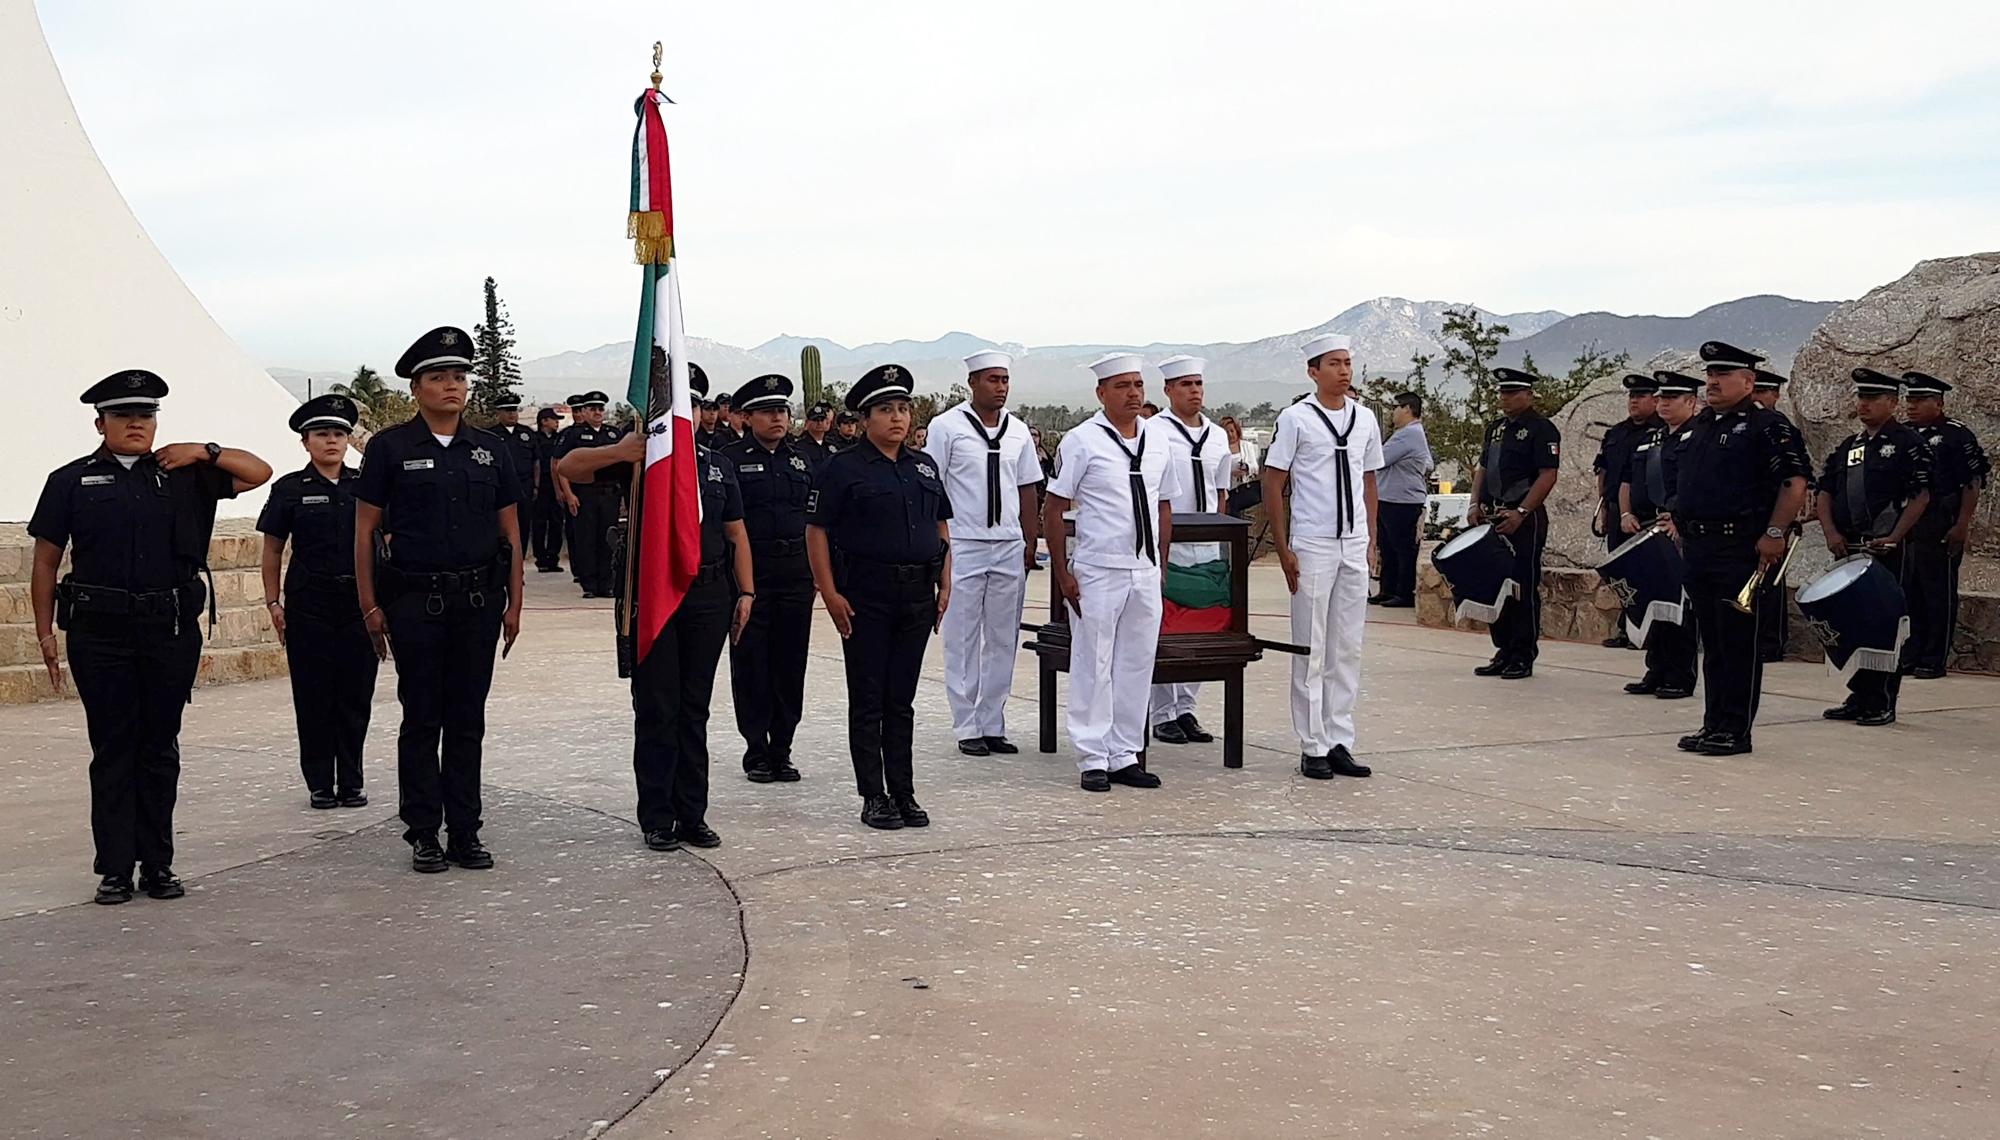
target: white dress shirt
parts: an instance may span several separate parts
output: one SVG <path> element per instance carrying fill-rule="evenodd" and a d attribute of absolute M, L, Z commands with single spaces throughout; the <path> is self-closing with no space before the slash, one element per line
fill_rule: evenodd
<path fill-rule="evenodd" d="M 989 429 L 982 422 L 975 428 L 970 404 L 960 403 L 935 416 L 929 423 L 925 451 L 938 463 L 953 510 L 951 530 L 952 540 L 993 541 L 1022 539 L 1019 488 L 1040 482 L 1044 476 L 1027 424 L 1003 409 L 998 425 Z M 998 436 L 1000 465 L 1000 520 L 997 526 L 988 526 L 988 459 L 990 448 L 981 431 L 989 438 Z"/>
<path fill-rule="evenodd" d="M 1290 532 L 1293 536 L 1367 539 L 1368 523 L 1363 475 L 1383 467 L 1382 441 L 1376 416 L 1350 396 L 1339 409 L 1324 406 L 1315 394 L 1285 409 L 1279 416 L 1271 445 L 1263 458 L 1263 467 L 1287 470 L 1292 482 Z M 1344 451 L 1336 444 L 1336 433 L 1347 434 Z M 1344 460 L 1348 476 L 1344 485 L 1339 473 Z M 1348 500 L 1344 512 L 1341 501 L 1343 486 Z"/>
<path fill-rule="evenodd" d="M 1141 550 L 1130 481 L 1130 456 L 1144 446 L 1141 469 L 1144 488 L 1144 508 L 1156 527 L 1160 502 L 1180 494 L 1186 479 L 1170 450 L 1140 421 L 1132 438 L 1122 437 L 1101 412 L 1064 435 L 1060 447 L 1060 462 L 1048 493 L 1073 501 L 1076 507 L 1076 536 L 1070 557 L 1075 561 L 1109 569 L 1139 569 L 1159 565 Z M 1155 560 L 1160 536 L 1154 535 Z"/>
<path fill-rule="evenodd" d="M 1189 428 L 1170 409 L 1142 423 L 1159 437 L 1152 446 L 1166 446 L 1171 450 L 1174 462 L 1184 474 L 1182 490 L 1171 497 L 1171 506 L 1176 513 L 1224 513 L 1235 457 L 1229 450 L 1228 434 L 1204 415 L 1197 414 L 1198 425 Z M 1201 445 L 1202 480 L 1198 487 L 1205 489 L 1205 504 L 1199 503 L 1192 462 L 1193 448 L 1198 441 Z"/>

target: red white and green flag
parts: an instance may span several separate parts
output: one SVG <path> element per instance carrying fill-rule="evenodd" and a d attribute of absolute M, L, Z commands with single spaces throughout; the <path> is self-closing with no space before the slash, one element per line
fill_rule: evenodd
<path fill-rule="evenodd" d="M 627 400 L 646 421 L 648 434 L 643 473 L 635 483 L 630 540 L 633 563 L 631 596 L 637 601 L 630 631 L 636 643 L 636 660 L 643 661 L 698 574 L 700 563 L 700 483 L 695 451 L 692 400 L 674 248 L 668 145 L 659 107 L 668 101 L 657 88 L 648 88 L 637 100 L 628 235 L 634 240 L 636 260 L 642 265 L 642 292 Z M 653 347 L 664 350 L 672 396 L 653 399 Z"/>

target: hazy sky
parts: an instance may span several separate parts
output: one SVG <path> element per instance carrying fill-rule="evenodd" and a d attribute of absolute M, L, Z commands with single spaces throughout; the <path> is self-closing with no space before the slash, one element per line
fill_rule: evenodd
<path fill-rule="evenodd" d="M 638 287 L 624 235 L 633 98 L 644 84 L 653 40 L 664 39 L 679 248 L 690 332 L 742 346 L 787 332 L 853 343 L 962 330 L 1027 343 L 1245 340 L 1310 326 L 1377 294 L 1476 302 L 1490 309 L 1681 313 L 1752 292 L 1846 299 L 1902 274 L 1917 260 L 2000 246 L 2000 3 L 1934 0 L 1774 2 L 1209 2 L 815 3 L 215 2 L 40 0 L 45 30 L 96 147 L 150 233 L 226 329 L 269 366 L 387 365 L 425 327 L 477 321 L 480 279 L 496 276 L 529 357 L 630 337 Z"/>

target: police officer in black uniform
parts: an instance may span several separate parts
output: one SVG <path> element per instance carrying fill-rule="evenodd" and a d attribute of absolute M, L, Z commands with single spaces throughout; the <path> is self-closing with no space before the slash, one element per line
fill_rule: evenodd
<path fill-rule="evenodd" d="M 310 458 L 307 465 L 276 480 L 256 525 L 263 534 L 262 575 L 267 607 L 287 654 L 300 748 L 300 765 L 313 809 L 366 806 L 362 760 L 379 663 L 361 615 L 354 570 L 355 489 L 360 472 L 344 464 L 360 411 L 351 399 L 337 392 L 303 403 L 288 420 Z M 280 572 L 288 542 L 292 559 L 280 592 Z"/>
<path fill-rule="evenodd" d="M 816 473 L 834 453 L 833 415 L 834 409 L 832 404 L 822 401 L 811 406 L 806 412 L 806 424 L 795 441 L 807 457 Z"/>
<path fill-rule="evenodd" d="M 624 492 L 629 480 L 629 470 L 611 470 L 589 483 L 568 483 L 569 508 L 574 518 L 571 552 L 572 568 L 586 598 L 612 598 L 614 591 L 611 533 L 618 522 Z M 625 432 L 603 421 L 609 397 L 602 391 L 585 392 L 573 407 L 578 420 L 563 432 L 555 448 L 558 462 L 571 451 L 603 447 L 615 443 Z"/>
<path fill-rule="evenodd" d="M 552 475 L 557 491 L 558 502 L 561 509 L 564 538 L 570 551 L 570 567 L 573 581 L 581 585 L 583 578 L 577 559 L 577 526 L 576 513 L 580 505 L 566 481 Z M 580 406 L 585 399 L 584 392 L 566 396 L 564 403 L 569 410 L 572 424 L 559 430 L 551 452 L 551 472 L 560 456 L 568 429 L 583 422 Z"/>
<path fill-rule="evenodd" d="M 731 648 L 733 698 L 738 729 L 745 741 L 744 771 L 751 782 L 796 781 L 801 777 L 792 760 L 792 741 L 801 716 L 813 607 L 813 579 L 805 545 L 805 508 L 815 468 L 804 447 L 789 435 L 792 381 L 776 373 L 755 378 L 735 393 L 738 407 L 746 416 L 746 436 L 721 452 L 734 463 L 742 494 L 744 520 L 755 561 L 759 594 L 744 635 Z"/>
<path fill-rule="evenodd" d="M 1627 536 L 1619 526 L 1618 488 L 1630 465 L 1632 454 L 1637 444 L 1661 426 L 1656 411 L 1656 381 L 1649 375 L 1627 374 L 1622 381 L 1628 400 L 1628 418 L 1607 428 L 1593 466 L 1598 481 L 1599 501 L 1597 527 L 1604 537 L 1607 551 L 1615 550 Z M 1602 642 L 1606 648 L 1635 648 L 1621 624 L 1614 636 Z"/>
<path fill-rule="evenodd" d="M 503 657 L 518 636 L 522 602 L 523 557 L 518 514 L 520 484 L 500 437 L 464 422 L 472 339 L 461 329 L 443 326 L 422 335 L 398 361 L 395 374 L 409 380 L 418 415 L 371 437 L 357 486 L 355 570 L 360 604 L 378 659 L 386 659 L 393 645 L 403 719 L 397 739 L 400 812 L 416 872 L 442 872 L 452 863 L 471 869 L 489 868 L 494 860 L 481 841 L 480 783 L 486 700 L 493 676 L 496 643 L 504 636 Z M 439 846 L 440 825 L 449 829 L 449 844 Z M 377 537 L 384 539 L 382 557 L 375 554 Z"/>
<path fill-rule="evenodd" d="M 903 446 L 911 426 L 911 376 L 898 365 L 883 365 L 868 372 L 846 393 L 847 408 L 865 415 L 866 435 L 858 444 L 835 455 L 822 471 L 807 504 L 807 542 L 816 586 L 844 642 L 850 750 L 867 826 L 883 829 L 926 826 L 930 820 L 913 795 L 914 698 L 927 643 L 950 599 L 947 524 L 952 512 L 937 468 L 924 454 Z"/>
<path fill-rule="evenodd" d="M 521 484 L 524 504 L 530 501 L 537 486 L 536 455 L 537 449 L 534 429 L 520 422 L 519 415 L 521 398 L 509 392 L 494 403 L 493 408 L 496 418 L 496 425 L 492 430 L 507 440 L 509 458 L 514 464 L 517 477 Z"/>
<path fill-rule="evenodd" d="M 1488 664 L 1474 669 L 1475 674 L 1513 680 L 1531 677 L 1538 652 L 1541 568 L 1548 527 L 1544 502 L 1553 489 L 1560 469 L 1561 445 L 1559 429 L 1533 407 L 1533 374 L 1502 367 L 1492 372 L 1504 416 L 1486 425 L 1482 461 L 1472 474 L 1477 500 L 1468 517 L 1473 525 L 1491 521 L 1496 531 L 1510 539 L 1521 596 L 1509 599 L 1489 630 L 1496 652 Z"/>
<path fill-rule="evenodd" d="M 95 407 L 101 448 L 50 473 L 27 530 L 35 538 L 30 595 L 41 655 L 55 691 L 63 687 L 55 627 L 65 630 L 70 670 L 84 708 L 92 753 L 89 771 L 98 904 L 119 904 L 134 897 L 133 866 L 139 866 L 137 889 L 156 899 L 179 898 L 186 892 L 172 871 L 173 819 L 180 765 L 178 735 L 200 659 L 202 583 L 217 502 L 261 485 L 270 477 L 270 467 L 251 453 L 209 444 L 177 443 L 154 449 L 159 402 L 169 391 L 164 379 L 149 371 L 137 369 L 114 373 L 86 390 L 80 400 Z M 72 573 L 56 580 L 67 547 Z"/>
<path fill-rule="evenodd" d="M 1767 593 L 1768 617 L 1760 626 L 1759 655 L 1764 664 L 1783 660 L 1789 637 L 1790 603 L 1785 577 L 1774 575 L 1762 588 Z M 1807 498 L 1804 511 L 1813 511 L 1814 465 L 1803 436 L 1789 418 L 1778 406 L 1787 377 L 1759 367 L 1751 397 L 1758 405 L 1771 411 L 1793 427 L 1807 481 Z M 1793 524 L 1791 531 L 1794 539 L 1803 533 L 1803 518 Z"/>
<path fill-rule="evenodd" d="M 1750 753 L 1752 728 L 1761 693 L 1762 663 L 1758 651 L 1758 631 L 1769 605 L 1760 591 L 1750 614 L 1734 609 L 1733 601 L 1753 575 L 1767 574 L 1785 555 L 1788 530 L 1806 496 L 1807 475 L 1797 434 L 1788 421 L 1752 401 L 1751 394 L 1761 356 L 1715 340 L 1699 348 L 1705 366 L 1707 406 L 1691 420 L 1677 442 L 1671 525 L 1681 545 L 1687 571 L 1686 589 L 1700 642 L 1705 700 L 1703 728 L 1678 740 L 1681 750 L 1712 755 Z"/>
<path fill-rule="evenodd" d="M 1959 569 L 1980 495 L 1991 472 L 1990 462 L 1974 433 L 1963 423 L 1945 415 L 1944 399 L 1952 385 L 1928 374 L 1913 371 L 1902 374 L 1908 422 L 1932 449 L 1935 462 L 1930 502 L 1921 520 L 1905 541 L 1906 582 L 1915 651 L 1912 675 L 1921 680 L 1944 677 L 1957 620 Z"/>
<path fill-rule="evenodd" d="M 1895 420 L 1901 380 L 1868 368 L 1857 368 L 1851 373 L 1856 392 L 1855 413 L 1863 429 L 1847 437 L 1827 456 L 1821 476 L 1816 510 L 1829 551 L 1838 559 L 1864 552 L 1878 561 L 1908 588 L 1903 543 L 1928 509 L 1934 459 L 1929 444 L 1913 429 Z M 1871 726 L 1894 724 L 1902 672 L 1856 667 L 1848 678 L 1849 697 L 1841 705 L 1824 711 L 1824 718 Z M 1904 642 L 1899 665 L 1913 658 L 1915 644 Z"/>
<path fill-rule="evenodd" d="M 1668 508 L 1676 478 L 1675 447 L 1696 409 L 1694 393 L 1701 384 L 1693 378 L 1669 371 L 1658 371 L 1652 375 L 1660 424 L 1648 427 L 1631 449 L 1631 456 L 1617 488 L 1619 514 L 1612 530 L 1624 540 L 1658 525 Z M 1684 699 L 1693 695 L 1697 673 L 1697 642 L 1690 615 L 1684 608 L 1681 623 L 1654 621 L 1645 639 L 1646 671 L 1641 680 L 1624 685 L 1624 692 L 1664 699 Z"/>
<path fill-rule="evenodd" d="M 702 498 L 701 563 L 696 577 L 635 668 L 631 680 L 635 719 L 633 759 L 637 789 L 637 817 L 647 847 L 668 852 L 686 845 L 713 849 L 722 841 L 705 820 L 709 788 L 709 754 L 706 737 L 714 680 L 725 638 L 739 638 L 757 605 L 750 542 L 743 521 L 743 506 L 734 466 L 728 459 L 697 444 L 695 457 Z M 645 460 L 647 433 L 633 430 L 612 445 L 574 449 L 559 462 L 559 473 L 577 487 Z M 707 380 L 699 366 L 690 365 L 689 385 L 697 396 L 706 392 Z"/>
<path fill-rule="evenodd" d="M 542 408 L 538 413 L 534 437 L 535 453 L 535 485 L 532 517 L 533 545 L 537 572 L 554 572 L 560 570 L 560 555 L 565 537 L 567 508 L 557 490 L 552 470 L 560 427 L 560 415 L 551 408 Z"/>

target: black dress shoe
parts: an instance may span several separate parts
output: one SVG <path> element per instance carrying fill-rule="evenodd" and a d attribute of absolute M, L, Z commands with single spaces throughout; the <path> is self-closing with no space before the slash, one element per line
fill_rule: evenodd
<path fill-rule="evenodd" d="M 454 836 L 444 852 L 445 858 L 450 862 L 467 869 L 488 869 L 494 866 L 494 858 L 475 835 L 462 840 Z"/>
<path fill-rule="evenodd" d="M 420 873 L 438 873 L 448 869 L 448 864 L 443 850 L 435 836 L 421 836 L 412 842 L 412 869 Z"/>
<path fill-rule="evenodd" d="M 1702 746 L 1713 734 L 1704 729 L 1691 734 L 1683 736 L 1677 741 L 1677 748 L 1683 751 L 1692 752 L 1697 752 L 1701 751 Z"/>
<path fill-rule="evenodd" d="M 927 813 L 915 800 L 913 796 L 906 797 L 894 797 L 894 802 L 905 827 L 915 828 L 928 826 L 931 820 Z"/>
<path fill-rule="evenodd" d="M 799 782 L 802 777 L 800 771 L 788 761 L 782 761 L 773 765 L 771 769 L 772 779 L 777 782 Z"/>
<path fill-rule="evenodd" d="M 646 846 L 653 851 L 664 852 L 676 851 L 681 849 L 681 845 L 672 829 L 655 829 L 644 832 L 644 841 Z"/>
<path fill-rule="evenodd" d="M 536 568 L 538 572 L 546 573 L 559 571 L 560 567 L 556 565 L 540 565 L 538 564 Z"/>
<path fill-rule="evenodd" d="M 1332 779 L 1335 773 L 1330 758 L 1325 756 L 1317 756 L 1301 753 L 1301 774 L 1307 778 L 1322 780 Z"/>
<path fill-rule="evenodd" d="M 1083 790 L 1091 792 L 1108 792 L 1110 788 L 1109 774 L 1105 770 L 1097 769 L 1090 769 L 1082 772 L 1080 782 Z"/>
<path fill-rule="evenodd" d="M 135 893 L 131 873 L 104 875 L 95 893 L 93 901 L 101 905 L 115 905 L 130 901 Z"/>
<path fill-rule="evenodd" d="M 1378 593 L 1370 596 L 1367 600 L 1367 604 L 1372 605 L 1381 605 L 1392 596 L 1385 593 Z"/>
<path fill-rule="evenodd" d="M 1668 700 L 1686 699 L 1693 696 L 1693 689 L 1667 686 L 1661 686 L 1654 694 L 1657 699 Z"/>
<path fill-rule="evenodd" d="M 1760 653 L 1758 659 L 1760 663 L 1767 664 L 1780 663 L 1785 659 L 1783 653 Z"/>
<path fill-rule="evenodd" d="M 1158 776 L 1151 773 L 1136 763 L 1106 773 L 1110 783 L 1116 783 L 1136 788 L 1148 789 L 1160 787 L 1162 782 Z"/>
<path fill-rule="evenodd" d="M 1525 663 L 1515 663 L 1508 666 L 1500 672 L 1499 676 L 1505 680 L 1518 680 L 1533 677 L 1533 665 Z"/>
<path fill-rule="evenodd" d="M 872 828 L 887 830 L 901 829 L 904 825 L 902 815 L 892 800 L 887 795 L 878 795 L 865 798 L 861 816 L 862 822 Z"/>
<path fill-rule="evenodd" d="M 1510 667 L 1510 663 L 1498 656 L 1484 665 L 1476 667 L 1473 671 L 1476 676 L 1487 677 L 1500 675 Z"/>
<path fill-rule="evenodd" d="M 1909 675 L 1917 679 L 1942 679 L 1948 674 L 1945 668 L 1937 666 L 1916 666 Z"/>
<path fill-rule="evenodd" d="M 757 762 L 746 769 L 746 779 L 751 782 L 760 783 L 769 783 L 775 781 L 775 776 L 770 766 L 765 762 Z"/>
<path fill-rule="evenodd" d="M 1892 708 L 1867 712 L 1853 720 L 1856 725 L 1873 727 L 1889 725 L 1896 722 L 1896 711 Z"/>
<path fill-rule="evenodd" d="M 1627 634 L 1621 631 L 1612 637 L 1603 640 L 1601 644 L 1606 648 L 1632 648 L 1633 644 Z"/>
<path fill-rule="evenodd" d="M 1712 756 L 1725 756 L 1751 753 L 1752 747 L 1748 739 L 1731 735 L 1718 733 L 1710 736 L 1705 739 L 1698 750 L 1700 754 Z"/>
<path fill-rule="evenodd" d="M 159 866 L 141 865 L 137 887 L 154 900 L 167 900 L 181 898 L 186 894 L 184 886 L 174 874 L 170 866 Z"/>
<path fill-rule="evenodd" d="M 1345 745 L 1336 745 L 1327 759 L 1334 774 L 1351 777 L 1368 777 L 1373 773 L 1370 767 L 1357 764 Z"/>
<path fill-rule="evenodd" d="M 721 837 L 703 821 L 677 822 L 675 829 L 675 837 L 684 844 L 698 848 L 709 849 L 719 847 L 722 842 Z"/>
<path fill-rule="evenodd" d="M 336 798 L 338 806 L 344 808 L 366 807 L 369 801 L 365 793 L 359 790 L 341 791 Z"/>
<path fill-rule="evenodd" d="M 1398 597 L 1389 599 L 1380 603 L 1381 608 L 1391 608 L 1396 609 L 1415 608 L 1415 603 L 1413 598 Z"/>
<path fill-rule="evenodd" d="M 1623 686 L 1623 691 L 1628 694 L 1639 695 L 1650 695 L 1658 692 L 1660 687 L 1657 682 L 1649 679 L 1642 680 L 1628 683 Z"/>
<path fill-rule="evenodd" d="M 1907 677 L 1914 675 L 1916 668 L 1914 663 L 1900 665 L 1898 669 L 1898 675 Z"/>
<path fill-rule="evenodd" d="M 1003 736 L 987 736 L 983 738 L 989 752 L 996 754 L 1018 754 L 1021 749 Z"/>
<path fill-rule="evenodd" d="M 1152 726 L 1152 738 L 1157 742 L 1172 744 L 1185 744 L 1189 742 L 1188 738 L 1178 722 L 1169 721 Z"/>
<path fill-rule="evenodd" d="M 982 757 L 990 755 L 991 750 L 983 737 L 974 737 L 960 740 L 957 745 L 960 752 L 966 756 Z"/>
<path fill-rule="evenodd" d="M 1823 710 L 1822 715 L 1823 719 L 1839 721 L 1848 721 L 1855 720 L 1866 714 L 1866 710 L 1849 700 L 1841 705 Z"/>
<path fill-rule="evenodd" d="M 309 803 L 313 809 L 333 809 L 337 804 L 337 798 L 331 790 L 314 790 L 310 792 Z"/>
<path fill-rule="evenodd" d="M 1194 743 L 1212 743 L 1215 737 L 1203 728 L 1192 713 L 1187 713 L 1177 718 L 1176 725 L 1182 732 L 1187 742 Z"/>

